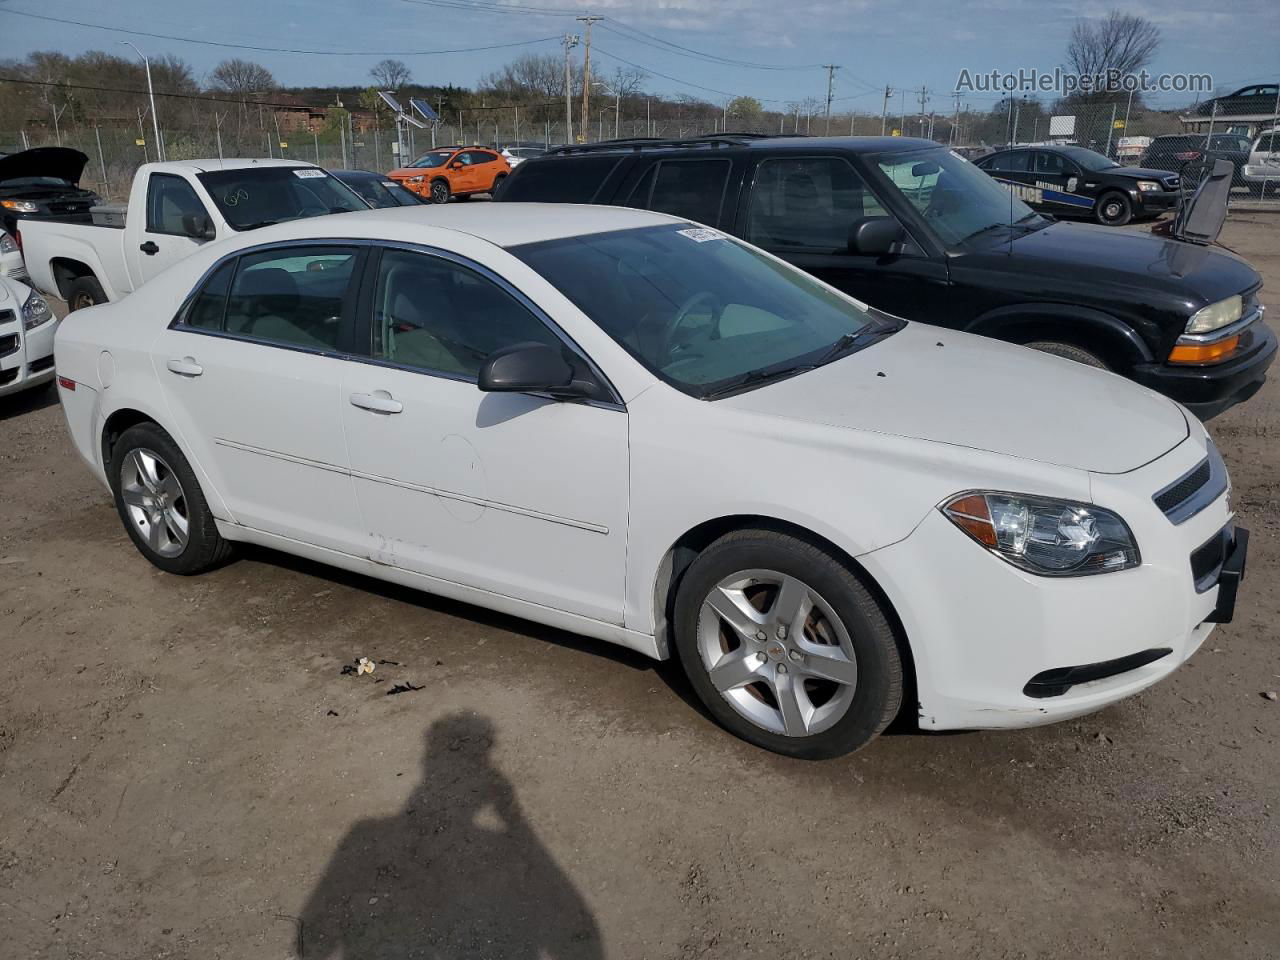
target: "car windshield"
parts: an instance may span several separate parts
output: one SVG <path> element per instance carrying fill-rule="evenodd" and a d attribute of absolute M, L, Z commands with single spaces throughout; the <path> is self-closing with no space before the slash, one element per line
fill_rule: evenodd
<path fill-rule="evenodd" d="M 997 227 L 1007 227 L 1011 224 L 1037 226 L 1045 222 L 1035 212 L 980 169 L 946 148 L 882 155 L 876 158 L 877 165 L 893 186 L 916 210 L 947 247 L 962 245 Z"/>
<path fill-rule="evenodd" d="M 235 230 L 247 230 L 280 222 L 337 213 L 368 209 L 368 205 L 348 187 L 325 171 L 314 167 L 267 167 L 263 166 L 202 173 L 198 177 L 227 223 Z"/>
<path fill-rule="evenodd" d="M 1094 151 L 1080 147 L 1061 148 L 1061 153 L 1069 158 L 1085 169 L 1091 171 L 1099 171 L 1114 168 L 1120 166 L 1116 161 Z"/>
<path fill-rule="evenodd" d="M 433 168 L 443 166 L 454 153 L 452 150 L 442 150 L 440 151 L 433 151 L 423 155 L 408 166 L 412 167 Z"/>
<path fill-rule="evenodd" d="M 392 181 L 375 174 L 337 174 L 338 178 L 355 192 L 371 206 L 375 208 L 391 208 L 399 206 L 408 206 L 417 205 L 421 202 L 408 190 Z"/>
<path fill-rule="evenodd" d="M 901 323 L 876 314 L 803 273 L 717 231 L 688 224 L 674 224 L 546 241 L 512 248 L 511 252 L 548 280 L 651 372 L 686 394 L 709 399 L 722 393 L 744 389 L 833 360 L 899 328 Z"/>

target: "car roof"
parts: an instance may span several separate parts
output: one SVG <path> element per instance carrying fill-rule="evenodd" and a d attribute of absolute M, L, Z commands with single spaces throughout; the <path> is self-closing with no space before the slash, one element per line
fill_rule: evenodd
<path fill-rule="evenodd" d="M 317 165 L 303 161 L 298 161 L 279 158 L 220 158 L 171 161 L 163 161 L 162 165 L 171 168 L 182 168 L 198 172 L 206 172 L 223 171 L 261 167 L 313 167 Z"/>
<path fill-rule="evenodd" d="M 693 151 L 717 152 L 738 149 L 760 152 L 810 153 L 817 151 L 828 152 L 871 153 L 938 148 L 945 146 L 935 141 L 918 138 L 882 136 L 824 137 L 758 135 L 730 133 L 685 139 L 653 138 L 636 138 L 550 148 L 548 156 L 580 156 L 613 153 L 661 152 L 686 153 Z"/>
<path fill-rule="evenodd" d="M 686 219 L 628 208 L 573 204 L 523 203 L 476 203 L 371 209 L 291 221 L 240 234 L 245 246 L 300 240 L 349 238 L 412 242 L 415 229 L 445 230 L 468 235 L 504 248 L 557 239 L 668 224 L 687 223 Z"/>

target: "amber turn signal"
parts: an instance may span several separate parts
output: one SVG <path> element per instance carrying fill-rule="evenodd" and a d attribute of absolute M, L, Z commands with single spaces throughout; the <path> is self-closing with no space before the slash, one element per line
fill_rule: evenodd
<path fill-rule="evenodd" d="M 983 545 L 994 549 L 997 545 L 997 539 L 986 497 L 976 493 L 954 501 L 946 506 L 945 513 L 954 523 Z"/>
<path fill-rule="evenodd" d="M 1239 343 L 1240 337 L 1235 335 L 1216 342 L 1204 344 L 1177 344 L 1169 355 L 1169 362 L 1177 364 L 1209 364 L 1219 362 L 1234 353 Z"/>

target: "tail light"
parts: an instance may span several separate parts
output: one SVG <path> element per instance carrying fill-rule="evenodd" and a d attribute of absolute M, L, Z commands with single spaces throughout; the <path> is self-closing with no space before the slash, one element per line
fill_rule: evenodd
<path fill-rule="evenodd" d="M 1176 159 L 1184 162 L 1191 161 L 1201 158 L 1201 153 L 1198 151 L 1187 151 L 1175 154 Z"/>

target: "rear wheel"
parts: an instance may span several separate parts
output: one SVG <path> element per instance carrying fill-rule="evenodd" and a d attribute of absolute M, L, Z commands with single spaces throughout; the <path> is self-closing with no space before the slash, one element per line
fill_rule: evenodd
<path fill-rule="evenodd" d="M 785 755 L 811 759 L 839 756 L 864 746 L 890 724 L 902 701 L 902 669 L 894 635 L 879 604 L 849 569 L 823 549 L 787 534 L 762 529 L 731 533 L 712 544 L 693 563 L 680 583 L 675 606 L 675 639 L 681 662 L 702 702 L 721 725 L 748 742 Z"/>
<path fill-rule="evenodd" d="M 1132 207 L 1128 197 L 1116 192 L 1111 192 L 1100 197 L 1095 208 L 1095 216 L 1100 224 L 1112 226 L 1122 226 L 1128 223 L 1132 218 Z"/>
<path fill-rule="evenodd" d="M 499 189 L 507 177 L 507 173 L 501 173 L 496 176 L 490 191 L 491 195 L 496 195 Z"/>
<path fill-rule="evenodd" d="M 1069 343 L 1050 341 L 1037 341 L 1025 344 L 1029 348 L 1045 353 L 1071 360 L 1093 367 L 1106 370 L 1110 368 L 1104 360 L 1088 350 Z"/>
<path fill-rule="evenodd" d="M 70 283 L 67 290 L 67 299 L 69 311 L 74 311 L 86 307 L 108 302 L 108 299 L 96 278 L 92 276 L 83 276 L 77 278 Z"/>
<path fill-rule="evenodd" d="M 231 554 L 231 546 L 217 531 L 216 524 L 190 465 L 169 434 L 156 424 L 147 422 L 132 426 L 120 436 L 112 452 L 109 475 L 117 509 L 128 534 L 142 554 L 155 566 L 168 572 L 185 575 L 203 572 L 223 563 Z"/>
<path fill-rule="evenodd" d="M 447 203 L 450 200 L 452 193 L 451 187 L 447 181 L 443 179 L 438 179 L 432 182 L 430 190 L 430 195 L 432 202 L 439 204 Z"/>

